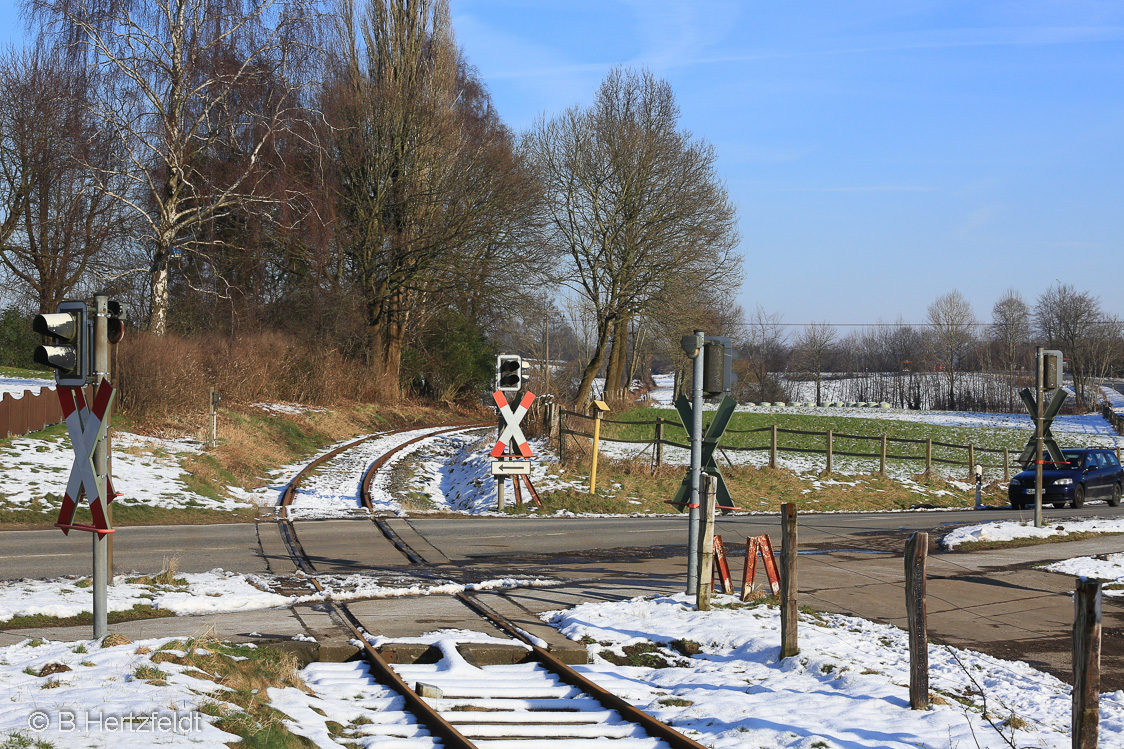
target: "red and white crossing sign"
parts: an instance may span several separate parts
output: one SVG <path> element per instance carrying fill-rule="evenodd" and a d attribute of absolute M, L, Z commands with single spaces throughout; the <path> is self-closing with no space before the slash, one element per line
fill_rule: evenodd
<path fill-rule="evenodd" d="M 503 393 L 498 390 L 493 393 L 493 398 L 505 422 L 504 427 L 495 446 L 490 453 L 491 457 L 498 458 L 502 456 L 509 441 L 514 445 L 519 454 L 526 458 L 533 458 L 533 452 L 520 427 L 519 424 L 536 396 L 529 391 L 525 393 L 518 406 L 513 413 Z"/>
<path fill-rule="evenodd" d="M 73 528 L 101 533 L 112 532 L 105 509 L 115 496 L 109 476 L 99 481 L 93 462 L 93 454 L 98 444 L 105 438 L 109 420 L 106 416 L 115 397 L 115 387 L 107 380 L 103 379 L 96 389 L 92 406 L 88 406 L 83 390 L 78 387 L 58 387 L 57 389 L 75 456 L 63 501 L 56 525 L 66 534 Z M 72 523 L 78 502 L 84 494 L 89 502 L 93 524 L 88 526 Z"/>

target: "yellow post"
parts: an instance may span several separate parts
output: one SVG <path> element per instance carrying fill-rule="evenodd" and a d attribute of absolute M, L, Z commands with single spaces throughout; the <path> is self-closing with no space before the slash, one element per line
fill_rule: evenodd
<path fill-rule="evenodd" d="M 608 405 L 603 401 L 592 401 L 591 408 L 594 412 L 595 422 L 594 429 L 592 453 L 592 464 L 590 478 L 589 493 L 595 493 L 598 455 L 599 455 L 600 423 L 604 413 L 609 411 Z"/>

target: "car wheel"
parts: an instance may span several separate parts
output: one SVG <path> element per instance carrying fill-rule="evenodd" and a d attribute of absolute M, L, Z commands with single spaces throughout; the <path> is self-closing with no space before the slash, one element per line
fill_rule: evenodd
<path fill-rule="evenodd" d="M 1074 497 L 1072 502 L 1072 506 L 1074 509 L 1078 509 L 1083 506 L 1085 498 L 1085 488 L 1082 484 L 1075 488 Z"/>
<path fill-rule="evenodd" d="M 1122 488 L 1121 483 L 1116 483 L 1113 487 L 1111 496 L 1107 501 L 1108 505 L 1112 507 L 1116 507 L 1120 504 L 1122 493 Z"/>

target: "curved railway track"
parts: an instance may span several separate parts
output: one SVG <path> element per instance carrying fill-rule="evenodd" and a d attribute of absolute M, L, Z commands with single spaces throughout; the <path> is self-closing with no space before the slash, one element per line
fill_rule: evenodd
<path fill-rule="evenodd" d="M 332 618 L 358 642 L 373 679 L 400 695 L 408 712 L 433 738 L 449 749 L 506 749 L 529 746 L 528 740 L 537 740 L 562 749 L 704 749 L 701 745 L 605 689 L 554 657 L 531 637 L 472 593 L 461 593 L 456 596 L 466 607 L 528 650 L 523 664 L 474 668 L 466 680 L 464 671 L 416 664 L 392 666 L 367 639 L 367 629 L 344 603 L 327 600 L 325 604 Z M 370 486 L 374 477 L 391 456 L 407 446 L 438 435 L 491 424 L 474 423 L 449 426 L 399 444 L 373 462 L 361 476 L 359 495 L 363 506 L 371 510 Z M 278 525 L 295 567 L 307 574 L 318 591 L 323 592 L 314 564 L 300 542 L 294 522 L 284 510 Z M 317 458 L 296 475 L 282 493 L 281 506 L 286 509 L 292 502 L 297 486 L 312 470 L 365 441 L 413 429 L 402 429 L 354 441 Z M 376 527 L 412 565 L 430 572 L 432 566 L 382 519 L 371 515 Z"/>

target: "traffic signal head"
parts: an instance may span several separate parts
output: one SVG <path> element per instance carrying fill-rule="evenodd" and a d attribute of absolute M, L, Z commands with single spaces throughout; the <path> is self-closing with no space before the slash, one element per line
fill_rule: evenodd
<path fill-rule="evenodd" d="M 33 356 L 35 362 L 54 368 L 56 384 L 63 386 L 86 386 L 90 370 L 89 364 L 90 350 L 86 302 L 72 301 L 59 303 L 55 313 L 41 314 L 34 318 L 32 326 L 36 333 L 53 338 L 52 342 L 45 343 L 35 349 Z"/>
<path fill-rule="evenodd" d="M 497 389 L 501 391 L 514 392 L 520 390 L 523 382 L 521 357 L 517 355 L 498 355 L 497 360 Z"/>
<path fill-rule="evenodd" d="M 127 317 L 127 311 L 124 305 L 116 300 L 109 300 L 107 304 L 108 317 L 107 324 L 107 339 L 110 344 L 117 344 L 123 339 L 124 333 L 124 324 Z"/>
<path fill-rule="evenodd" d="M 708 398 L 730 393 L 736 381 L 736 377 L 733 373 L 732 366 L 734 355 L 734 349 L 731 340 L 727 337 L 707 336 L 703 350 L 704 359 L 703 372 L 703 394 Z"/>

